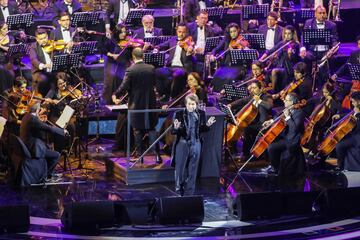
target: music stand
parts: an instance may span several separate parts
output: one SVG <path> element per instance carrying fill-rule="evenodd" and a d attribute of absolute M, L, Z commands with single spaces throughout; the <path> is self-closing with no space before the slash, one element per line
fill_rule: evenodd
<path fill-rule="evenodd" d="M 148 64 L 151 64 L 155 66 L 155 68 L 162 67 L 165 65 L 165 53 L 163 52 L 159 52 L 157 53 L 144 53 L 144 62 Z"/>
<path fill-rule="evenodd" d="M 23 56 L 25 55 L 29 55 L 30 48 L 30 44 L 28 43 L 21 43 L 19 44 L 11 44 L 10 43 L 9 48 L 7 53 L 9 57 L 13 56 L 17 56 L 19 55 Z"/>
<path fill-rule="evenodd" d="M 96 11 L 98 12 L 76 12 L 72 14 L 71 22 L 71 26 L 76 27 L 85 27 L 88 25 L 95 25 L 99 23 L 100 23 L 100 15 L 103 13 L 100 11 Z"/>
<path fill-rule="evenodd" d="M 55 55 L 53 59 L 52 70 L 53 71 L 59 71 L 69 69 L 72 67 L 79 67 L 80 65 L 80 58 L 81 54 L 77 53 L 75 54 L 65 54 Z"/>
<path fill-rule="evenodd" d="M 257 19 L 257 20 L 266 19 L 269 12 L 269 4 L 261 4 L 257 5 L 243 5 L 241 11 L 242 20 L 246 20 Z"/>
<path fill-rule="evenodd" d="M 127 15 L 125 20 L 125 24 L 129 26 L 137 26 L 141 25 L 141 21 L 143 16 L 146 15 L 154 15 L 154 10 L 148 9 L 130 9 L 129 13 Z"/>
<path fill-rule="evenodd" d="M 331 30 L 329 29 L 304 29 L 303 32 L 304 45 L 331 45 Z"/>
<path fill-rule="evenodd" d="M 75 43 L 72 48 L 71 53 L 79 53 L 84 56 L 87 55 L 94 54 L 97 50 L 96 46 L 97 42 L 98 41 L 85 41 L 87 42 L 83 42 Z"/>
<path fill-rule="evenodd" d="M 224 15 L 226 15 L 228 11 L 228 8 L 226 8 L 220 7 L 222 8 L 216 7 L 210 7 L 212 8 L 207 8 L 206 10 L 208 14 L 209 20 L 217 23 L 221 20 L 223 19 Z"/>
<path fill-rule="evenodd" d="M 34 22 L 33 19 L 34 14 L 32 13 L 24 13 L 22 14 L 17 14 L 9 15 L 6 21 L 9 30 L 16 30 L 29 28 Z"/>
<path fill-rule="evenodd" d="M 263 34 L 259 33 L 247 33 L 242 35 L 249 43 L 251 47 L 251 48 L 259 50 L 264 50 L 266 49 L 265 42 L 265 38 Z"/>
<path fill-rule="evenodd" d="M 211 52 L 215 47 L 219 45 L 219 44 L 223 38 L 222 36 L 218 36 L 216 37 L 210 37 L 206 38 L 205 47 L 204 53 Z"/>
<path fill-rule="evenodd" d="M 257 50 L 253 49 L 245 50 L 233 49 L 235 50 L 230 50 L 230 52 L 231 66 L 238 65 L 247 65 L 258 58 L 258 54 Z"/>
<path fill-rule="evenodd" d="M 300 9 L 300 11 L 297 11 L 295 17 L 295 23 L 300 24 L 298 23 L 303 23 L 307 20 L 315 17 L 315 10 L 313 9 Z"/>
<path fill-rule="evenodd" d="M 360 80 L 360 65 L 358 64 L 352 64 L 348 63 L 347 65 L 351 76 L 352 80 Z"/>
<path fill-rule="evenodd" d="M 148 37 L 144 38 L 144 42 L 147 42 L 153 45 L 154 46 L 161 44 L 167 41 L 171 38 L 173 37 L 171 36 L 154 36 L 152 37 Z"/>
<path fill-rule="evenodd" d="M 246 87 L 244 86 L 236 87 L 238 86 L 228 84 L 224 84 L 224 88 L 225 92 L 226 100 L 230 102 L 235 100 L 243 98 L 248 96 L 248 92 Z"/>

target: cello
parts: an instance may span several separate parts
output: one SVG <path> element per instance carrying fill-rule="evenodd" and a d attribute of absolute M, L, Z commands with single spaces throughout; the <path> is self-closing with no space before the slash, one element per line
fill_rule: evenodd
<path fill-rule="evenodd" d="M 337 143 L 339 142 L 349 133 L 355 128 L 357 119 L 354 115 L 354 111 L 352 111 L 349 113 L 344 117 L 328 129 L 326 136 L 322 143 L 318 146 L 317 150 L 324 155 L 328 155 L 329 154 L 333 151 L 336 146 Z M 336 129 L 332 130 L 330 130 L 334 128 Z"/>

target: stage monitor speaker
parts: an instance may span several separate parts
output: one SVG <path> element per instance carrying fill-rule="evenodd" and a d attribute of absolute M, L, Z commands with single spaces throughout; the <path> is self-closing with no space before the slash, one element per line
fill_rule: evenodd
<path fill-rule="evenodd" d="M 323 215 L 330 216 L 340 217 L 341 216 L 354 216 L 360 214 L 360 206 L 359 202 L 360 196 L 360 189 L 359 187 L 353 188 L 331 189 L 327 189 L 325 196 L 325 201 L 321 202 L 325 205 L 321 208 L 321 212 Z"/>
<path fill-rule="evenodd" d="M 143 225 L 148 224 L 152 222 L 152 218 L 150 214 L 150 212 L 153 207 L 154 203 L 154 199 L 149 200 L 143 199 L 145 200 L 127 201 L 118 201 L 114 202 L 114 207 L 116 219 L 117 224 L 126 225 Z"/>
<path fill-rule="evenodd" d="M 243 221 L 261 219 L 275 218 L 280 216 L 281 212 L 282 202 L 281 193 L 275 192 L 266 192 L 262 193 L 242 193 L 238 194 L 234 201 L 230 202 L 231 206 L 230 207 L 231 214 L 236 217 L 240 220 Z"/>
<path fill-rule="evenodd" d="M 115 222 L 115 218 L 114 205 L 112 201 L 87 201 L 85 202 L 76 202 L 65 205 L 64 211 L 61 217 L 61 221 L 65 228 L 69 230 L 90 229 L 94 230 L 103 227 L 107 227 L 112 226 Z"/>
<path fill-rule="evenodd" d="M 204 216 L 204 204 L 202 196 L 185 196 L 183 197 L 167 197 L 161 198 L 156 202 L 155 219 L 156 223 L 163 224 L 177 224 L 198 223 L 202 223 Z"/>
<path fill-rule="evenodd" d="M 28 205 L 12 205 L 8 206 L 0 206 L 0 232 L 27 232 L 29 228 L 30 224 L 29 207 Z"/>

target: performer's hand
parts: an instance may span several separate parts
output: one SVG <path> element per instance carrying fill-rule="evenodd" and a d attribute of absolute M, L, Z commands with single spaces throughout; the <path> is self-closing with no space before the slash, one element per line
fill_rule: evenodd
<path fill-rule="evenodd" d="M 159 53 L 159 49 L 155 48 L 154 48 L 152 52 L 155 53 Z"/>
<path fill-rule="evenodd" d="M 271 118 L 270 120 L 264 121 L 265 122 L 261 125 L 266 128 L 267 127 L 273 123 L 273 121 Z"/>
<path fill-rule="evenodd" d="M 162 106 L 161 109 L 165 110 L 168 109 L 168 105 L 166 104 Z"/>
<path fill-rule="evenodd" d="M 179 129 L 181 125 L 181 121 L 180 123 L 177 119 L 175 119 L 173 125 L 174 123 L 174 129 Z"/>
<path fill-rule="evenodd" d="M 222 89 L 220 92 L 221 95 L 225 95 L 225 89 Z"/>
<path fill-rule="evenodd" d="M 64 136 L 70 136 L 70 135 L 67 129 L 64 129 Z"/>
<path fill-rule="evenodd" d="M 215 117 L 213 116 L 209 118 L 206 124 L 208 127 L 212 126 L 216 121 Z"/>
<path fill-rule="evenodd" d="M 112 33 L 110 29 L 106 29 L 106 36 L 109 40 L 111 37 Z"/>
<path fill-rule="evenodd" d="M 336 75 L 338 74 L 334 74 L 331 76 L 331 80 L 336 81 L 338 76 Z"/>
<path fill-rule="evenodd" d="M 143 47 L 143 51 L 146 51 L 151 45 L 151 43 L 147 42 L 145 42 Z"/>
<path fill-rule="evenodd" d="M 340 117 L 340 115 L 338 114 L 336 114 L 332 116 L 333 121 L 334 120 L 338 120 Z"/>
<path fill-rule="evenodd" d="M 284 111 L 284 115 L 287 119 L 288 116 L 289 118 L 291 114 L 290 109 L 286 108 Z"/>
<path fill-rule="evenodd" d="M 306 56 L 306 53 L 307 55 L 306 49 L 301 48 L 300 51 L 299 55 L 303 60 Z"/>
<path fill-rule="evenodd" d="M 112 101 L 113 101 L 115 105 L 119 105 L 121 103 L 120 99 L 117 99 L 115 95 L 112 95 Z"/>
<path fill-rule="evenodd" d="M 260 96 L 256 95 L 254 95 L 253 98 L 255 102 L 259 101 L 260 100 Z"/>
<path fill-rule="evenodd" d="M 210 55 L 210 61 L 212 62 L 216 61 L 216 57 L 214 55 Z"/>

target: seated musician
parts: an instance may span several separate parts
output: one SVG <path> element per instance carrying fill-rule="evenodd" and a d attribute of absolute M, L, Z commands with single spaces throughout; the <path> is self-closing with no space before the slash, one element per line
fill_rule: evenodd
<path fill-rule="evenodd" d="M 131 0 L 110 0 L 107 8 L 106 11 L 105 23 L 106 37 L 110 39 L 112 34 L 111 27 L 111 17 L 113 14 L 113 22 L 115 26 L 121 23 L 124 23 L 128 14 L 132 8 L 135 8 L 135 3 Z"/>
<path fill-rule="evenodd" d="M 1 93 L 5 90 L 12 87 L 15 74 L 14 75 L 13 64 L 13 59 L 11 59 L 8 55 L 8 53 L 9 45 L 14 43 L 14 38 L 10 35 L 8 34 L 9 28 L 8 30 L 8 26 L 5 22 L 1 21 L 0 22 L 0 93 Z"/>
<path fill-rule="evenodd" d="M 52 33 L 52 39 L 54 39 L 56 41 L 64 41 L 65 45 L 66 43 L 65 48 L 67 49 L 71 48 L 73 44 L 73 40 L 75 32 L 75 30 L 74 28 L 70 26 L 70 14 L 66 12 L 61 12 L 58 20 L 59 25 Z"/>
<path fill-rule="evenodd" d="M 43 134 L 47 132 L 53 134 L 64 135 L 68 134 L 66 130 L 53 126 L 49 125 L 41 120 L 40 119 L 44 109 L 40 107 L 40 103 L 36 103 L 30 108 L 30 112 L 25 114 L 21 122 L 20 133 L 20 137 L 29 150 L 32 158 L 45 158 L 47 163 L 47 171 L 46 175 L 48 179 L 51 179 L 53 176 L 54 169 L 60 158 L 60 154 L 56 151 L 50 150 L 43 139 Z"/>
<path fill-rule="evenodd" d="M 270 80 L 269 76 L 265 70 L 263 62 L 255 60 L 255 61 L 252 62 L 251 67 L 251 75 L 246 78 L 242 81 L 235 84 L 241 84 L 241 82 L 245 82 L 247 81 L 254 80 L 254 79 L 260 82 L 265 91 L 272 89 L 271 81 Z"/>
<path fill-rule="evenodd" d="M 286 127 L 278 137 L 271 143 L 267 149 L 271 165 L 262 170 L 269 173 L 275 173 L 281 176 L 290 176 L 294 177 L 303 175 L 305 171 L 305 158 L 300 143 L 302 135 L 304 131 L 304 123 L 305 117 L 301 108 L 293 108 L 295 104 L 299 103 L 300 99 L 295 93 L 288 93 L 284 100 L 285 109 L 283 111 Z M 264 121 L 264 126 L 268 126 L 275 121 L 273 120 Z"/>
<path fill-rule="evenodd" d="M 162 30 L 163 29 L 154 27 L 154 17 L 151 15 L 144 15 L 142 18 L 142 23 L 143 27 L 138 29 L 134 31 L 134 35 L 137 39 L 141 39 L 143 40 L 144 38 L 151 37 L 161 36 L 163 35 Z"/>
<path fill-rule="evenodd" d="M 242 66 L 229 67 L 231 66 L 230 54 L 229 50 L 234 49 L 245 49 L 249 47 L 249 43 L 245 40 L 241 34 L 240 35 L 241 30 L 239 25 L 235 23 L 230 23 L 225 30 L 225 38 L 220 42 L 218 46 L 213 49 L 211 54 L 212 54 L 211 58 L 212 62 L 217 60 L 215 56 L 216 54 L 222 55 L 221 67 L 215 72 L 214 77 L 211 83 L 214 91 L 219 92 L 223 89 L 223 84 L 229 84 L 233 83 L 236 79 L 240 79 L 246 75 L 246 68 Z"/>
<path fill-rule="evenodd" d="M 62 12 L 66 12 L 69 16 L 71 16 L 76 12 L 80 12 L 82 11 L 82 7 L 78 0 L 58 0 L 53 6 L 54 13 L 55 13 L 54 17 L 53 22 L 56 22 L 57 19 L 58 21 L 60 17 Z"/>
<path fill-rule="evenodd" d="M 163 50 L 168 50 L 170 55 L 166 64 L 166 67 L 162 68 L 156 69 L 157 83 L 157 91 L 161 98 L 166 99 L 169 97 L 175 98 L 181 94 L 185 88 L 186 84 L 186 77 L 187 73 L 192 72 L 194 63 L 193 52 L 195 43 L 192 40 L 191 36 L 188 35 L 188 27 L 184 24 L 180 23 L 177 27 L 176 32 L 177 36 L 172 38 L 165 42 L 157 46 L 156 49 Z M 159 50 L 155 50 L 156 53 Z"/>
<path fill-rule="evenodd" d="M 107 57 L 105 60 L 104 77 L 104 81 L 103 98 L 106 104 L 112 104 L 112 100 L 111 97 L 113 92 L 119 87 L 123 80 L 125 73 L 126 68 L 131 65 L 131 52 L 133 48 L 133 44 L 132 42 L 137 39 L 132 39 L 128 34 L 128 30 L 124 24 L 118 24 L 113 31 L 112 39 L 105 41 L 105 50 Z M 135 41 L 134 46 L 138 45 Z"/>
<path fill-rule="evenodd" d="M 260 33 L 264 35 L 265 41 L 265 46 L 266 50 L 271 50 L 275 46 L 282 40 L 283 36 L 283 29 L 282 27 L 278 25 L 278 21 L 279 17 L 278 13 L 274 12 L 269 12 L 266 20 L 266 24 L 259 26 L 258 33 Z"/>
<path fill-rule="evenodd" d="M 36 91 L 44 95 L 48 92 L 52 84 L 53 77 L 52 72 L 52 65 L 51 52 L 46 51 L 49 41 L 48 34 L 45 29 L 40 28 L 35 31 L 36 42 L 31 45 L 29 54 L 32 65 L 32 88 Z"/>
<path fill-rule="evenodd" d="M 355 92 L 351 94 L 351 101 L 353 108 L 354 116 L 356 119 L 356 125 L 353 130 L 344 137 L 336 146 L 336 154 L 338 162 L 337 164 L 340 170 L 360 171 L 360 113 L 360 92 Z"/>
<path fill-rule="evenodd" d="M 250 150 L 260 129 L 262 128 L 262 124 L 272 116 L 272 100 L 271 96 L 265 93 L 262 85 L 260 81 L 256 80 L 250 84 L 248 88 L 251 95 L 248 97 L 237 100 L 227 105 L 233 109 L 240 109 L 246 104 L 250 101 L 254 101 L 254 105 L 258 108 L 258 113 L 255 119 L 251 123 L 251 124 L 246 127 L 243 134 L 243 154 L 241 158 L 243 160 L 247 160 L 250 156 Z"/>
<path fill-rule="evenodd" d="M 0 21 L 2 21 L 6 22 L 9 15 L 17 14 L 19 13 L 19 9 L 16 2 L 11 1 L 7 0 L 0 0 L 0 7 L 1 5 L 0 12 Z"/>
<path fill-rule="evenodd" d="M 293 78 L 293 67 L 299 60 L 299 43 L 296 32 L 295 27 L 288 25 L 283 30 L 283 40 L 277 43 L 272 49 L 268 50 L 264 54 L 259 60 L 263 60 L 269 56 L 282 47 L 289 43 L 290 44 L 285 47 L 272 57 L 274 58 L 269 60 L 275 68 L 271 72 L 271 80 L 274 92 L 275 93 L 279 92 L 282 89 L 288 84 L 287 79 Z"/>

